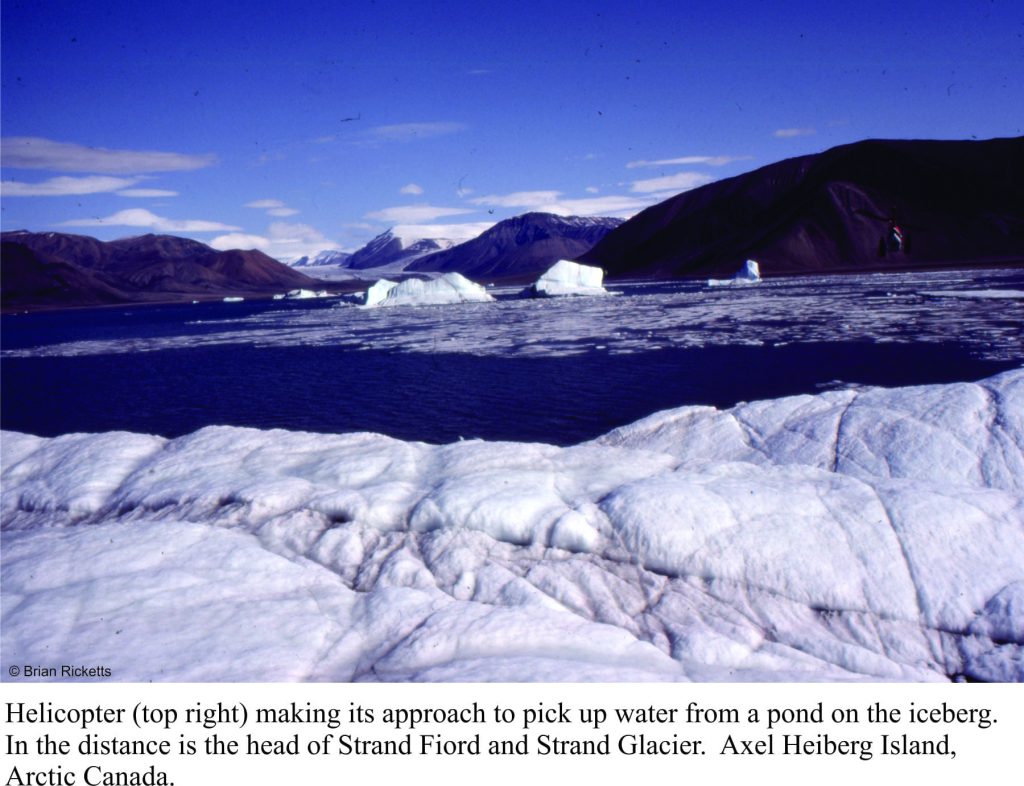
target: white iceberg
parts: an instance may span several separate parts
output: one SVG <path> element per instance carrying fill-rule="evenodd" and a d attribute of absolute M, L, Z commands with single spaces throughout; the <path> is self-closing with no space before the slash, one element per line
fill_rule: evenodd
<path fill-rule="evenodd" d="M 972 384 L 836 391 L 740 405 L 728 410 L 694 406 L 665 411 L 575 447 L 472 441 L 436 446 L 362 433 L 335 436 L 212 426 L 178 439 L 120 433 L 43 438 L 10 432 L 2 434 L 2 645 L 6 663 L 103 663 L 121 680 L 758 680 L 1024 680 L 1024 370 Z"/>
<path fill-rule="evenodd" d="M 431 305 L 443 305 L 470 302 L 486 302 L 493 301 L 493 297 L 487 293 L 484 287 L 469 280 L 458 273 L 447 273 L 440 277 L 430 280 L 410 279 L 397 283 L 382 279 L 368 289 L 364 306 Z"/>
<path fill-rule="evenodd" d="M 392 281 L 385 279 L 380 279 L 370 286 L 365 294 L 364 305 L 369 307 L 379 305 L 393 288 L 397 286 L 397 282 Z"/>
<path fill-rule="evenodd" d="M 544 273 L 532 287 L 532 293 L 541 296 L 604 295 L 610 294 L 603 286 L 603 270 L 597 267 L 582 265 L 575 262 L 562 259 Z"/>
<path fill-rule="evenodd" d="M 291 290 L 284 294 L 274 294 L 274 300 L 284 299 L 295 300 L 314 299 L 330 297 L 330 293 L 325 290 L 311 290 L 299 288 Z"/>
<path fill-rule="evenodd" d="M 740 270 L 731 279 L 708 279 L 707 284 L 712 287 L 742 285 L 760 283 L 761 279 L 758 263 L 754 260 L 748 259 Z"/>

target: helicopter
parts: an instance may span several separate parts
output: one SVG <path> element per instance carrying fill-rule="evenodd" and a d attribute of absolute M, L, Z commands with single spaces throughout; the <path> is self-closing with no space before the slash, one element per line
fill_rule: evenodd
<path fill-rule="evenodd" d="M 882 216 L 863 209 L 854 209 L 856 213 L 886 224 L 886 229 L 879 239 L 877 252 L 879 257 L 884 257 L 896 254 L 909 255 L 911 246 L 910 238 L 906 231 L 907 225 L 901 226 L 897 219 L 897 212 L 894 206 L 888 216 Z"/>

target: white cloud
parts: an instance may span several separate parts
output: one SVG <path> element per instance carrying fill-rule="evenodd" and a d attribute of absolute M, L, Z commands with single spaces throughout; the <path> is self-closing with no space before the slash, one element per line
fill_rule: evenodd
<path fill-rule="evenodd" d="M 136 174 L 154 172 L 192 170 L 209 166 L 217 162 L 214 155 L 197 155 L 152 151 L 137 151 L 89 147 L 72 143 L 65 143 L 37 137 L 7 137 L 2 140 L 2 152 L 0 158 L 3 167 L 71 172 L 82 172 L 112 174 Z"/>
<path fill-rule="evenodd" d="M 59 196 L 80 195 L 111 192 L 126 188 L 139 182 L 139 178 L 121 178 L 105 176 L 91 176 L 81 177 L 59 176 L 37 183 L 28 183 L 8 180 L 0 183 L 0 192 L 4 197 L 51 196 Z"/>
<path fill-rule="evenodd" d="M 274 222 L 269 225 L 266 235 L 239 233 L 226 234 L 214 238 L 209 244 L 219 250 L 227 250 L 237 248 L 256 248 L 274 258 L 285 261 L 295 259 L 302 256 L 313 256 L 321 251 L 338 248 L 338 244 L 327 238 L 316 228 L 306 224 Z"/>
<path fill-rule="evenodd" d="M 116 192 L 117 196 L 146 198 L 171 197 L 178 196 L 178 192 L 169 190 L 159 189 L 150 189 L 141 188 L 137 189 L 130 189 L 120 190 Z"/>
<path fill-rule="evenodd" d="M 271 238 L 279 242 L 298 242 L 319 241 L 325 239 L 322 233 L 310 225 L 306 224 L 279 222 L 272 222 L 268 229 Z"/>
<path fill-rule="evenodd" d="M 675 174 L 656 178 L 634 181 L 631 186 L 630 191 L 636 193 L 649 193 L 667 191 L 685 191 L 713 181 L 714 178 L 702 173 L 692 172 L 680 172 Z"/>
<path fill-rule="evenodd" d="M 231 233 L 218 236 L 209 241 L 208 245 L 218 250 L 246 249 L 246 250 L 254 248 L 263 251 L 269 248 L 270 242 L 268 238 L 258 235 L 239 233 Z"/>
<path fill-rule="evenodd" d="M 386 208 L 366 214 L 366 218 L 389 223 L 410 223 L 431 222 L 439 218 L 477 212 L 471 209 L 439 207 L 428 205 L 414 205 L 412 206 L 398 206 Z"/>
<path fill-rule="evenodd" d="M 446 224 L 399 224 L 392 228 L 393 233 L 400 237 L 413 238 L 443 238 L 459 242 L 463 242 L 476 237 L 493 226 L 495 221 Z"/>
<path fill-rule="evenodd" d="M 816 129 L 808 127 L 809 128 L 786 128 L 778 129 L 773 132 L 773 136 L 777 138 L 790 138 L 804 136 L 808 136 L 816 134 Z"/>
<path fill-rule="evenodd" d="M 286 205 L 283 201 L 276 199 L 261 199 L 246 203 L 244 206 L 248 208 L 259 209 L 265 210 L 267 215 L 275 217 L 287 217 L 298 214 L 300 211 Z"/>
<path fill-rule="evenodd" d="M 125 226 L 147 228 L 160 232 L 209 232 L 238 230 L 238 227 L 211 221 L 190 219 L 185 221 L 161 217 L 143 208 L 124 209 L 108 217 L 102 218 L 77 219 L 63 222 L 62 226 Z"/>
<path fill-rule="evenodd" d="M 399 193 L 406 195 L 421 195 L 424 193 L 424 189 L 416 183 L 410 183 L 400 188 Z"/>
<path fill-rule="evenodd" d="M 543 212 L 550 212 L 560 215 L 629 217 L 657 201 L 649 197 L 635 197 L 623 195 L 608 195 L 597 197 L 577 199 L 560 200 L 557 204 L 546 206 Z"/>
<path fill-rule="evenodd" d="M 532 208 L 538 205 L 553 203 L 561 196 L 562 192 L 554 190 L 540 190 L 536 191 L 524 191 L 501 195 L 489 195 L 479 197 L 469 200 L 471 204 L 509 208 Z"/>
<path fill-rule="evenodd" d="M 473 204 L 490 205 L 497 207 L 517 209 L 526 212 L 544 212 L 564 216 L 603 216 L 628 217 L 659 200 L 675 193 L 653 194 L 644 196 L 614 195 L 580 198 L 565 198 L 562 192 L 554 190 L 540 190 L 518 192 L 502 195 L 490 195 L 471 200 Z"/>
<path fill-rule="evenodd" d="M 679 165 L 696 165 L 723 166 L 736 161 L 750 160 L 751 156 L 685 156 L 677 158 L 654 160 L 638 160 L 627 163 L 626 167 L 630 169 L 644 167 L 653 167 Z"/>
<path fill-rule="evenodd" d="M 709 182 L 715 179 L 701 173 L 685 172 L 674 175 L 632 182 L 630 194 L 613 194 L 572 198 L 557 190 L 520 191 L 507 194 L 491 194 L 468 200 L 471 204 L 487 207 L 510 209 L 519 212 L 544 212 L 562 216 L 604 216 L 628 218 L 649 206 L 676 195 L 681 191 Z M 585 189 L 586 193 L 593 195 L 599 194 L 599 188 L 591 186 Z"/>
<path fill-rule="evenodd" d="M 415 122 L 378 126 L 370 129 L 369 133 L 378 140 L 404 142 L 421 139 L 448 135 L 457 133 L 466 129 L 465 124 L 454 122 Z"/>

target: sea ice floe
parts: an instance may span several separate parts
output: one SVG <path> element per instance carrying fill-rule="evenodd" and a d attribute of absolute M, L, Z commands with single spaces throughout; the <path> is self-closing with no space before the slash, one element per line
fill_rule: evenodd
<path fill-rule="evenodd" d="M 185 327 L 175 334 L 169 322 L 159 331 L 143 330 L 130 337 L 84 339 L 2 349 L 4 357 L 77 356 L 244 344 L 262 347 L 315 346 L 421 353 L 449 352 L 499 357 L 564 356 L 589 352 L 601 345 L 611 355 L 664 349 L 749 344 L 774 345 L 859 340 L 881 343 L 945 343 L 954 339 L 975 356 L 997 360 L 1020 360 L 1020 335 L 1024 325 L 1024 299 L 1005 299 L 997 310 L 976 299 L 923 297 L 919 291 L 963 288 L 967 285 L 1020 288 L 1021 273 L 1011 270 L 974 271 L 968 283 L 961 272 L 771 278 L 754 287 L 708 288 L 702 284 L 618 285 L 622 297 L 502 299 L 485 307 L 450 309 L 439 320 L 435 309 L 392 309 L 356 308 L 340 303 L 333 309 L 279 308 L 270 302 L 258 312 L 241 315 L 226 307 L 220 330 L 207 329 L 200 332 Z M 370 301 L 378 302 L 394 283 L 381 281 Z"/>
<path fill-rule="evenodd" d="M 314 299 L 319 298 L 330 297 L 330 293 L 325 290 L 294 289 L 283 295 L 283 299 L 296 300 Z M 276 294 L 274 299 L 281 299 Z"/>
<path fill-rule="evenodd" d="M 1011 289 L 986 289 L 982 290 L 972 289 L 964 289 L 962 290 L 940 290 L 922 291 L 920 294 L 927 297 L 946 297 L 970 299 L 1024 299 L 1024 291 Z"/>
<path fill-rule="evenodd" d="M 177 439 L 120 433 L 42 438 L 10 432 L 2 434 L 3 660 L 29 663 L 102 662 L 122 680 L 686 680 L 1024 679 L 1024 370 L 980 382 L 889 390 L 864 388 L 750 403 L 727 410 L 693 406 L 662 412 L 575 447 L 471 441 L 435 446 L 366 433 L 332 435 L 213 426 Z"/>

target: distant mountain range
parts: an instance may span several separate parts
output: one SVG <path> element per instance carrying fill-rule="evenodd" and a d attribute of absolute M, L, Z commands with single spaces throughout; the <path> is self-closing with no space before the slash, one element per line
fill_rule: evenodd
<path fill-rule="evenodd" d="M 218 251 L 196 241 L 172 236 L 152 234 L 108 242 L 81 235 L 17 231 L 2 233 L 2 304 L 4 308 L 76 306 L 126 302 L 162 301 L 245 294 L 259 295 L 299 288 L 318 288 L 322 283 L 280 263 L 259 251 Z"/>
<path fill-rule="evenodd" d="M 500 222 L 477 237 L 446 250 L 428 255 L 408 265 L 405 269 L 410 272 L 458 272 L 472 280 L 484 282 L 503 281 L 532 281 L 561 259 L 573 259 L 585 253 L 611 231 L 623 223 L 621 219 L 602 217 L 565 217 L 544 213 L 528 213 Z"/>
<path fill-rule="evenodd" d="M 529 213 L 500 222 L 476 238 L 459 244 L 447 239 L 404 237 L 389 229 L 350 255 L 333 251 L 322 252 L 311 260 L 305 257 L 292 263 L 293 267 L 331 264 L 358 275 L 399 277 L 403 274 L 422 274 L 456 272 L 479 281 L 532 281 L 561 259 L 576 257 L 586 252 L 610 231 L 622 223 L 622 219 L 566 217 L 543 213 Z"/>
<path fill-rule="evenodd" d="M 457 272 L 478 283 L 533 281 L 561 258 L 601 267 L 609 278 L 731 277 L 747 259 L 756 259 L 763 275 L 1024 264 L 1024 137 L 983 141 L 864 141 L 777 163 L 689 191 L 649 208 L 623 224 L 621 219 L 566 217 L 534 212 L 501 221 L 476 238 L 457 245 L 450 240 L 408 238 L 389 229 L 356 252 L 326 251 L 287 266 L 258 251 L 218 251 L 196 241 L 159 234 L 106 242 L 83 236 L 55 233 L 7 232 L 2 234 L 2 304 L 4 308 L 53 307 L 270 293 L 299 288 L 322 288 L 324 283 L 299 271 L 336 266 L 353 280 L 331 283 L 332 288 L 360 286 L 358 278 Z"/>
<path fill-rule="evenodd" d="M 822 153 L 790 159 L 689 191 L 648 208 L 611 233 L 577 260 L 603 268 L 611 278 L 726 277 L 736 272 L 748 257 L 758 260 L 762 274 L 858 271 L 1024 263 L 1024 137 L 983 141 L 865 141 L 833 148 Z"/>
<path fill-rule="evenodd" d="M 413 262 L 427 255 L 452 247 L 455 243 L 451 240 L 439 238 L 408 238 L 397 235 L 393 230 L 389 229 L 352 254 L 344 263 L 344 267 L 354 270 L 365 270 L 384 267 L 400 270 L 405 268 Z"/>
<path fill-rule="evenodd" d="M 338 250 L 326 250 L 320 252 L 313 257 L 305 256 L 285 263 L 294 268 L 305 267 L 316 267 L 332 265 L 343 265 L 351 255 L 350 253 Z"/>
<path fill-rule="evenodd" d="M 287 263 L 294 268 L 331 266 L 341 270 L 353 271 L 357 278 L 364 271 L 395 276 L 403 271 L 407 265 L 425 256 L 455 246 L 454 241 L 438 238 L 410 238 L 396 234 L 392 228 L 377 236 L 355 252 L 348 252 L 337 250 L 325 250 L 312 257 L 304 256 Z"/>

